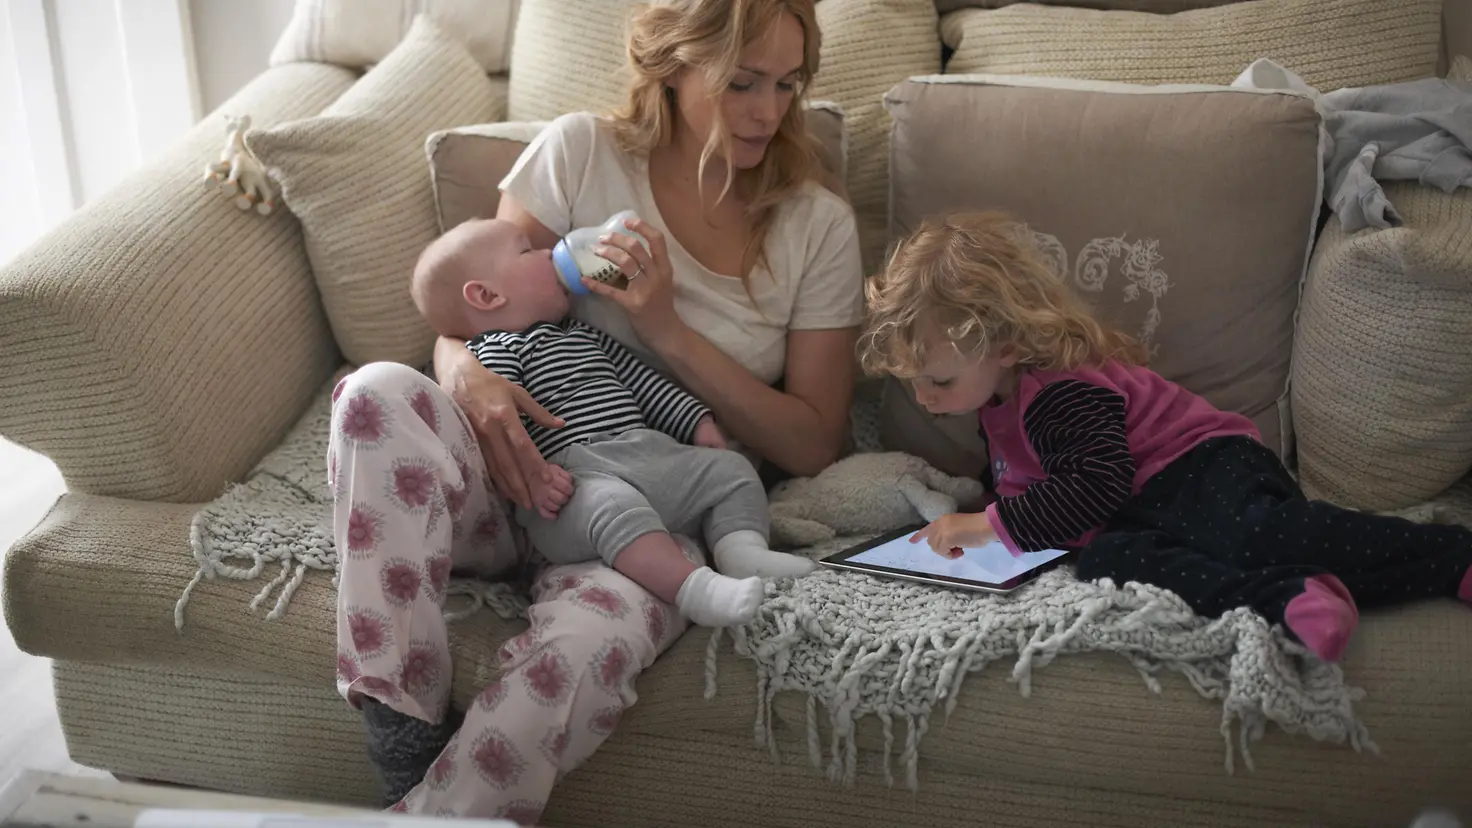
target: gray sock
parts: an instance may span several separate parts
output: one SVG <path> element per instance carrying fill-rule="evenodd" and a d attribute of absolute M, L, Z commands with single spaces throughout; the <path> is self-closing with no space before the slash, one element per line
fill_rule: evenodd
<path fill-rule="evenodd" d="M 435 725 L 395 710 L 375 699 L 365 697 L 361 706 L 367 731 L 369 756 L 378 774 L 387 806 L 398 802 L 423 779 L 430 766 L 443 750 L 463 722 L 463 715 L 450 708 L 443 722 Z"/>

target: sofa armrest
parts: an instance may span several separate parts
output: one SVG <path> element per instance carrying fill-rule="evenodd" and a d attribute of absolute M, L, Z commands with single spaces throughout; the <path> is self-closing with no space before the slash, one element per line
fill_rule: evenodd
<path fill-rule="evenodd" d="M 239 210 L 203 179 L 205 165 L 217 159 L 226 134 L 219 115 L 206 118 L 172 147 L 62 223 L 0 272 L 0 434 L 51 457 L 72 490 L 142 500 L 185 502 L 211 499 L 277 442 L 341 360 L 315 289 L 298 222 L 281 206 L 269 217 Z M 249 116 L 261 126 L 314 115 L 354 83 L 353 72 L 324 64 L 292 64 L 265 71 L 220 110 Z"/>

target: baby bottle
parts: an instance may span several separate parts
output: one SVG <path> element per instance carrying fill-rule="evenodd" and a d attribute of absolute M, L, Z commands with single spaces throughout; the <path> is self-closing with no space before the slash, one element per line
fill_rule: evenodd
<path fill-rule="evenodd" d="M 614 215 L 601 225 L 574 229 L 553 247 L 553 260 L 556 271 L 568 290 L 575 294 L 587 294 L 590 290 L 580 281 L 584 277 L 622 290 L 628 286 L 628 277 L 616 264 L 596 254 L 594 250 L 601 236 L 615 233 L 636 239 L 648 249 L 648 242 L 625 226 L 625 220 L 638 218 L 633 210 L 625 210 Z"/>

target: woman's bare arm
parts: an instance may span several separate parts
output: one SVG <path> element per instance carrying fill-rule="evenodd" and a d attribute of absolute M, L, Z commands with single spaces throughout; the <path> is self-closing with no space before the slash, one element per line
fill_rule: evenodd
<path fill-rule="evenodd" d="M 792 331 L 788 335 L 784 390 L 774 390 L 694 331 L 685 326 L 677 336 L 654 347 L 682 383 L 711 408 L 720 424 L 733 437 L 790 474 L 812 477 L 839 458 L 846 438 L 847 420 L 853 392 L 854 350 L 858 329 Z"/>

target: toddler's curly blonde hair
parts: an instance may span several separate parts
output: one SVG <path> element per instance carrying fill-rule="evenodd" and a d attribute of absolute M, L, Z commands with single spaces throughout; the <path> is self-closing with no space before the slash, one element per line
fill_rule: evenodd
<path fill-rule="evenodd" d="M 1134 338 L 1100 324 L 1085 304 L 1048 265 L 1037 248 L 1029 228 L 1001 212 L 968 212 L 932 217 L 896 246 L 883 273 L 866 283 L 867 323 L 859 342 L 860 363 L 867 373 L 912 378 L 922 374 L 936 347 L 952 347 L 964 355 L 983 358 L 1010 344 L 1015 349 L 1019 366 L 1043 370 L 1064 370 L 1111 361 L 1142 365 L 1146 351 Z"/>

